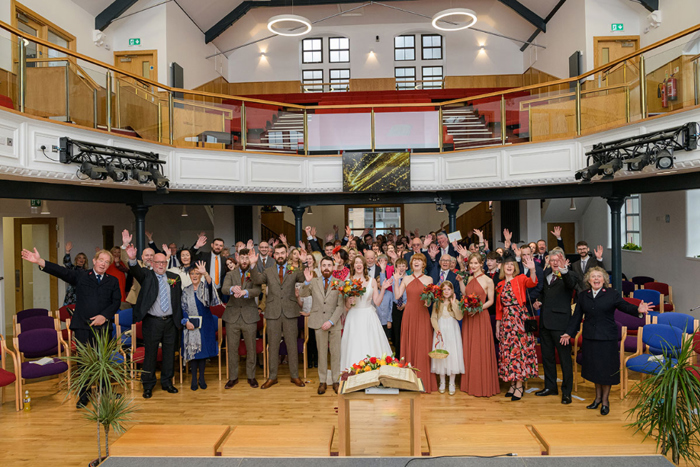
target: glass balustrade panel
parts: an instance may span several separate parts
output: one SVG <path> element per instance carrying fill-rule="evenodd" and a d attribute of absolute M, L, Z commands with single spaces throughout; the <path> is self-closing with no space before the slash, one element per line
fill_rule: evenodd
<path fill-rule="evenodd" d="M 241 149 L 241 104 L 240 100 L 209 96 L 203 96 L 191 93 L 181 93 L 175 92 L 173 100 L 173 141 L 176 146 L 183 147 L 199 147 L 213 149 Z"/>
<path fill-rule="evenodd" d="M 502 145 L 501 130 L 500 96 L 481 99 L 443 106 L 442 113 L 442 138 L 444 151 L 457 151 L 466 149 Z"/>
<path fill-rule="evenodd" d="M 19 110 L 19 91 L 18 68 L 17 59 L 19 51 L 18 47 L 17 36 L 11 35 L 11 37 L 0 37 L 0 106 L 9 109 Z"/>
<path fill-rule="evenodd" d="M 346 109 L 314 109 L 307 112 L 307 141 L 309 153 L 314 154 L 330 154 L 345 150 L 359 151 L 363 150 L 367 151 L 371 150 L 372 144 L 371 109 L 367 108 L 348 108 Z"/>
<path fill-rule="evenodd" d="M 526 142 L 537 142 L 576 137 L 576 99 L 575 84 L 565 83 L 559 85 L 538 87 L 533 89 L 505 94 L 506 144 L 514 144 Z"/>
<path fill-rule="evenodd" d="M 375 108 L 374 124 L 375 144 L 375 150 L 403 150 L 439 151 L 440 141 L 440 132 L 439 109 L 433 105 L 424 107 L 397 107 Z"/>
<path fill-rule="evenodd" d="M 700 52 L 700 39 L 688 40 L 688 37 L 684 37 L 644 54 L 647 104 L 648 115 L 652 116 L 686 108 L 696 105 L 698 90 L 697 85 L 697 69 L 696 62 Z"/>
<path fill-rule="evenodd" d="M 304 116 L 303 109 L 251 102 L 246 102 L 245 111 L 246 133 L 246 150 L 279 153 L 304 154 Z"/>
<path fill-rule="evenodd" d="M 113 85 L 112 107 L 113 109 L 112 132 L 155 142 L 168 142 L 168 128 L 163 125 L 164 115 L 167 122 L 168 107 L 168 95 L 167 91 L 140 80 L 115 71 L 112 75 Z"/>

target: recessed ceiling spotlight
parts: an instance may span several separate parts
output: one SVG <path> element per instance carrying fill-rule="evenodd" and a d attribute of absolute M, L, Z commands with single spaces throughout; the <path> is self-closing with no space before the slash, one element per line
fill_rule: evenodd
<path fill-rule="evenodd" d="M 270 32 L 284 36 L 301 36 L 309 33 L 313 27 L 307 18 L 301 16 L 288 14 L 284 14 L 275 16 L 269 19 L 267 27 Z M 284 29 L 274 29 L 274 24 L 283 23 L 296 23 L 296 26 Z M 302 31 L 297 31 L 299 29 Z"/>
<path fill-rule="evenodd" d="M 432 26 L 437 29 L 443 31 L 456 31 L 466 29 L 472 26 L 476 23 L 477 19 L 476 13 L 472 10 L 464 8 L 451 8 L 439 12 L 434 15 L 432 19 Z M 457 21 L 444 19 L 452 16 L 463 16 Z M 439 21 L 443 23 L 450 23 L 450 27 L 437 26 Z"/>

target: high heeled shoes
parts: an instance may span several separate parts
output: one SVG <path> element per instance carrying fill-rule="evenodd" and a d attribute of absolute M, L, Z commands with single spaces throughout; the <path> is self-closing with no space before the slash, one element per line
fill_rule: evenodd
<path fill-rule="evenodd" d="M 594 410 L 596 409 L 600 406 L 601 402 L 602 401 L 594 401 L 594 402 L 586 407 L 586 409 L 590 409 Z"/>
<path fill-rule="evenodd" d="M 610 410 L 609 406 L 607 405 L 602 405 L 600 410 L 600 414 L 604 416 L 609 414 Z"/>
<path fill-rule="evenodd" d="M 511 401 L 517 401 L 522 399 L 524 392 L 524 387 L 519 387 L 521 388 L 515 388 L 514 391 L 512 398 L 511 396 Z M 518 394 L 520 395 L 515 395 Z"/>
<path fill-rule="evenodd" d="M 514 392 L 515 386 L 516 385 L 511 385 L 508 392 L 505 395 L 506 398 L 512 397 Z"/>

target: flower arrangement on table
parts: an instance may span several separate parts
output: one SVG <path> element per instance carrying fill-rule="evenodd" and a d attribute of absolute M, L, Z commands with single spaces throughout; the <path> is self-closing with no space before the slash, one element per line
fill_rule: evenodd
<path fill-rule="evenodd" d="M 359 297 L 363 295 L 367 291 L 363 284 L 361 280 L 355 279 L 356 280 L 347 279 L 343 281 L 337 280 L 331 281 L 331 286 L 332 290 L 336 290 L 340 292 L 345 298 L 354 297 Z"/>
<path fill-rule="evenodd" d="M 459 303 L 460 308 L 464 314 L 468 314 L 469 316 L 473 316 L 483 311 L 483 304 L 481 300 L 477 295 L 472 293 L 462 297 Z"/>
<path fill-rule="evenodd" d="M 419 370 L 412 367 L 410 363 L 407 363 L 393 356 L 384 355 L 381 357 L 372 357 L 367 354 L 367 357 L 343 371 L 341 375 L 341 380 L 345 380 L 350 376 L 379 369 L 381 366 L 391 366 L 401 368 L 409 368 L 415 371 Z"/>
<path fill-rule="evenodd" d="M 425 301 L 428 308 L 434 302 L 441 301 L 443 298 L 443 293 L 441 287 L 435 284 L 427 284 L 424 288 L 419 300 Z"/>

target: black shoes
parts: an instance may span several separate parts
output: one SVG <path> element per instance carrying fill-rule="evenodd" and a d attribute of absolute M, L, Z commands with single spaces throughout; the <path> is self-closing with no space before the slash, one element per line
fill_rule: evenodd
<path fill-rule="evenodd" d="M 601 402 L 602 401 L 594 401 L 594 402 L 586 407 L 588 409 L 594 410 L 598 408 L 600 406 Z"/>
<path fill-rule="evenodd" d="M 565 405 L 571 404 L 572 403 L 572 399 L 570 395 L 562 395 L 562 398 L 561 403 Z"/>
<path fill-rule="evenodd" d="M 199 387 L 204 390 L 205 389 L 207 389 L 207 385 L 205 381 L 202 379 L 200 379 L 199 383 Z"/>
<path fill-rule="evenodd" d="M 193 379 L 191 383 L 191 389 L 192 391 L 196 391 L 198 388 L 197 380 Z"/>
<path fill-rule="evenodd" d="M 89 400 L 88 396 L 89 395 L 85 394 L 81 396 L 76 404 L 76 408 L 79 409 L 83 408 L 88 404 Z"/>
<path fill-rule="evenodd" d="M 515 386 L 513 385 L 511 385 L 508 391 L 505 395 L 506 398 L 512 397 L 513 395 Z"/>
<path fill-rule="evenodd" d="M 605 405 L 602 405 L 601 408 L 600 412 L 602 416 L 608 415 L 610 411 L 609 406 Z"/>
<path fill-rule="evenodd" d="M 558 395 L 558 391 L 557 390 L 553 390 L 546 388 L 544 389 L 536 392 L 535 395 L 538 396 L 543 396 Z"/>
<path fill-rule="evenodd" d="M 178 389 L 173 386 L 169 386 L 171 387 L 163 388 L 165 391 L 172 394 L 180 392 L 178 390 Z"/>
<path fill-rule="evenodd" d="M 144 389 L 143 396 L 143 398 L 148 399 L 150 399 L 152 396 L 152 389 Z"/>
<path fill-rule="evenodd" d="M 514 391 L 513 395 L 511 398 L 512 401 L 516 401 L 521 400 L 522 397 L 524 392 L 524 387 L 519 387 L 521 388 L 515 388 Z"/>

